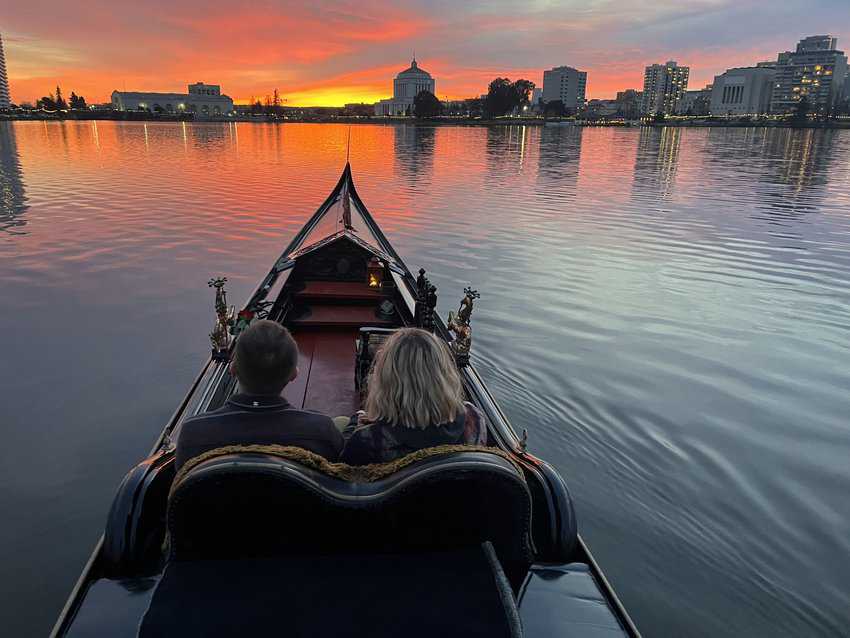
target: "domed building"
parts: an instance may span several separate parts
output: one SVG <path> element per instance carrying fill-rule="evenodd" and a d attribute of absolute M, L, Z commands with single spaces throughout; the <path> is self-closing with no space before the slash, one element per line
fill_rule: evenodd
<path fill-rule="evenodd" d="M 394 91 L 393 98 L 382 100 L 375 104 L 375 114 L 380 116 L 387 115 L 397 116 L 412 115 L 414 97 L 420 92 L 425 90 L 435 94 L 435 81 L 429 73 L 419 67 L 414 56 L 410 67 L 399 73 L 396 77 L 393 84 Z"/>

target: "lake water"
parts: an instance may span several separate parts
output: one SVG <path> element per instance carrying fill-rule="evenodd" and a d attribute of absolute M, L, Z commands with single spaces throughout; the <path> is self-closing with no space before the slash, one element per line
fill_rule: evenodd
<path fill-rule="evenodd" d="M 531 450 L 556 465 L 572 489 L 584 537 L 645 636 L 847 636 L 850 618 L 850 131 L 735 129 L 588 129 L 560 127 L 437 127 L 364 125 L 351 127 L 351 159 L 358 191 L 410 268 L 427 267 L 439 289 L 441 315 L 455 308 L 466 284 L 483 293 L 476 305 L 474 361 L 517 428 L 528 428 Z M 290 238 L 332 189 L 346 161 L 346 125 L 23 122 L 0 124 L 0 367 L 0 566 L 0 626 L 6 636 L 46 636 L 101 530 L 112 497 L 123 474 L 145 455 L 207 355 L 213 315 L 209 276 L 227 274 L 233 301 L 244 300 Z"/>

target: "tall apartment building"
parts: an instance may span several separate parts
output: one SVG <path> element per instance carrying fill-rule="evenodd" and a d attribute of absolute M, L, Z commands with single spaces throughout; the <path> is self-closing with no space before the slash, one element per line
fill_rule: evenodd
<path fill-rule="evenodd" d="M 5 59 L 4 51 L 2 41 L 2 36 L 0 36 L 0 110 L 9 108 L 11 103 Z"/>
<path fill-rule="evenodd" d="M 542 100 L 547 103 L 553 101 L 560 100 L 568 111 L 575 112 L 581 109 L 585 103 L 587 73 L 571 67 L 563 66 L 544 71 Z"/>
<path fill-rule="evenodd" d="M 677 65 L 676 61 L 671 60 L 663 64 L 655 64 L 645 67 L 644 85 L 641 110 L 643 115 L 655 115 L 661 113 L 668 115 L 676 112 L 678 104 L 687 88 L 689 72 L 689 67 Z"/>
<path fill-rule="evenodd" d="M 710 111 L 712 115 L 722 116 L 729 115 L 760 115 L 770 112 L 771 99 L 776 73 L 776 63 L 760 63 L 754 67 L 745 67 L 729 69 L 722 74 L 715 77 L 711 94 Z"/>
<path fill-rule="evenodd" d="M 848 68 L 847 58 L 843 51 L 837 50 L 837 38 L 827 35 L 806 37 L 797 44 L 796 51 L 779 53 L 776 65 L 776 74 L 772 89 L 771 112 L 780 114 L 794 111 L 802 98 L 806 97 L 813 111 L 824 112 L 830 111 L 842 95 Z"/>

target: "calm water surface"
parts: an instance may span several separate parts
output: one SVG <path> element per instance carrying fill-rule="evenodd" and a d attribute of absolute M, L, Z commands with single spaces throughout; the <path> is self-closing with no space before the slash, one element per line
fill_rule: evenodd
<path fill-rule="evenodd" d="M 850 623 L 850 409 L 850 131 L 734 129 L 609 129 L 358 126 L 351 129 L 352 163 L 359 192 L 410 267 L 430 267 L 444 316 L 470 283 L 483 293 L 476 312 L 475 362 L 517 427 L 530 430 L 530 447 L 564 473 L 576 500 L 582 532 L 645 636 L 847 636 Z M 0 327 L 5 336 L 0 361 L 0 512 L 0 624 L 7 636 L 45 636 L 99 534 L 119 479 L 149 448 L 207 354 L 212 298 L 205 282 L 212 273 L 228 275 L 233 300 L 243 301 L 289 239 L 331 190 L 344 164 L 347 127 L 331 125 L 44 123 L 0 123 Z"/>

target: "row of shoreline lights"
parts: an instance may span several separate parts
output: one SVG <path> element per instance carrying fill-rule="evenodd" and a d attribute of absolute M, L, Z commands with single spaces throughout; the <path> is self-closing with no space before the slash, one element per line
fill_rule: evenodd
<path fill-rule="evenodd" d="M 180 110 L 185 110 L 185 104 L 181 103 L 182 104 L 178 104 L 177 109 Z M 147 108 L 147 104 L 145 103 L 139 103 L 139 108 Z"/>

